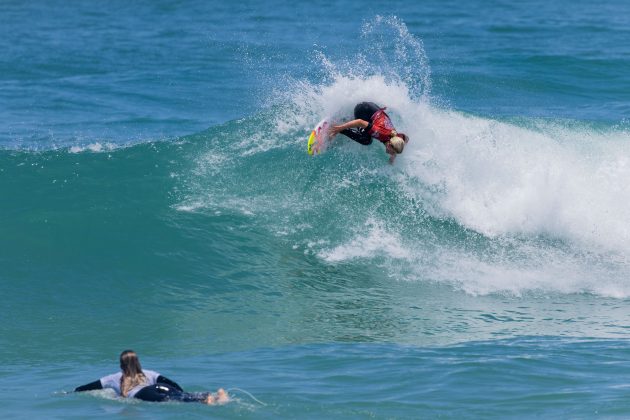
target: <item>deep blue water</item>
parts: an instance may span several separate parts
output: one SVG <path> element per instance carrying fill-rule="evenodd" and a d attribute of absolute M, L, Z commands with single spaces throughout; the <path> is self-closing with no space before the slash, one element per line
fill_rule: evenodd
<path fill-rule="evenodd" d="M 0 362 L 1 415 L 18 418 L 215 416 L 228 418 L 627 417 L 630 274 L 630 136 L 627 116 L 630 111 L 630 7 L 623 1 L 594 2 L 367 2 L 348 1 L 291 4 L 273 1 L 232 4 L 196 1 L 106 2 L 3 2 L 0 8 Z M 124 401 L 106 392 L 75 394 L 65 392 L 117 370 L 117 355 L 126 348 L 136 349 L 145 368 L 157 370 L 192 391 L 228 388 L 234 402 L 221 407 Z M 355 103 L 368 99 L 387 106 L 395 125 L 412 140 L 392 167 L 379 144 L 363 147 L 339 136 L 323 156 L 308 157 L 304 143 L 312 127 L 323 117 L 349 118 Z"/>

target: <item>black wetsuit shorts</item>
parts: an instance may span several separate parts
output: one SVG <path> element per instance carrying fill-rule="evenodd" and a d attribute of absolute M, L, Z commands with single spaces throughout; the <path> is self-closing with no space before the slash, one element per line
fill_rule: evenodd
<path fill-rule="evenodd" d="M 371 144 L 373 140 L 369 132 L 371 128 L 372 124 L 371 118 L 377 111 L 381 109 L 379 106 L 372 102 L 361 102 L 354 107 L 354 119 L 361 119 L 368 122 L 369 126 L 364 129 L 363 128 L 355 129 L 350 129 L 342 130 L 340 133 L 363 145 L 367 145 Z"/>
<path fill-rule="evenodd" d="M 144 401 L 157 402 L 173 401 L 190 402 L 201 402 L 205 401 L 209 394 L 207 392 L 195 393 L 185 392 L 168 384 L 162 383 L 156 383 L 158 384 L 146 386 L 135 394 L 134 398 L 140 399 Z"/>

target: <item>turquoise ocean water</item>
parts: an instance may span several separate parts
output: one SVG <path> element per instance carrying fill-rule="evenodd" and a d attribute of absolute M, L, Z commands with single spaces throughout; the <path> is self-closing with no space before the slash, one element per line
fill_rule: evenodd
<path fill-rule="evenodd" d="M 106 2 L 4 1 L 0 6 L 0 410 L 2 418 L 206 418 L 528 418 L 630 417 L 630 131 L 630 7 L 625 1 L 501 1 L 285 2 L 121 1 Z M 127 347 L 138 351 L 144 367 L 159 371 L 192 391 L 228 388 L 234 402 L 222 407 L 177 403 L 157 404 L 120 400 L 105 392 L 65 394 L 75 387 L 116 371 L 118 354 Z M 392 167 L 379 144 L 364 147 L 339 137 L 325 154 L 311 159 L 304 150 L 307 133 L 324 116 L 349 117 L 355 104 L 368 99 L 387 106 L 396 125 L 412 142 Z"/>

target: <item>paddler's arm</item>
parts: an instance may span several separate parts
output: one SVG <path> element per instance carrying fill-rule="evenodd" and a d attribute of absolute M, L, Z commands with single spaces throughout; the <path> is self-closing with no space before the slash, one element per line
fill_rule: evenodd
<path fill-rule="evenodd" d="M 76 388 L 75 388 L 74 392 L 79 392 L 104 389 L 100 380 L 100 379 L 85 385 L 80 386 Z"/>
<path fill-rule="evenodd" d="M 346 129 L 359 128 L 366 128 L 370 125 L 367 121 L 360 119 L 356 119 L 345 123 L 341 125 L 333 126 L 330 130 L 330 135 L 333 136 Z"/>

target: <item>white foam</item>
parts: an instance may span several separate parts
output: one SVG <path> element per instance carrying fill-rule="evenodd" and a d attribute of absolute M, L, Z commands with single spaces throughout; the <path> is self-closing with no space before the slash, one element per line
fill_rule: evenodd
<path fill-rule="evenodd" d="M 425 101 L 417 101 L 408 86 L 401 80 L 388 79 L 382 75 L 360 76 L 333 72 L 331 83 L 317 86 L 302 82 L 295 85 L 290 95 L 293 111 L 280 116 L 276 125 L 290 126 L 299 122 L 302 130 L 308 130 L 323 116 L 335 116 L 338 121 L 352 117 L 353 106 L 362 101 L 372 101 L 386 106 L 398 130 L 409 135 L 412 141 L 396 162 L 412 181 L 407 190 L 425 198 L 427 190 L 440 190 L 441 194 L 432 196 L 443 216 L 455 218 L 465 226 L 490 236 L 518 233 L 531 234 L 548 234 L 574 240 L 584 240 L 630 250 L 630 186 L 626 181 L 630 175 L 630 136 L 627 131 L 598 131 L 587 126 L 529 121 L 526 127 L 438 108 Z"/>
<path fill-rule="evenodd" d="M 453 217 L 461 225 L 491 237 L 516 234 L 549 236 L 630 254 L 630 188 L 627 182 L 630 177 L 630 136 L 622 133 L 597 133 L 584 128 L 567 128 L 559 132 L 556 126 L 550 125 L 548 131 L 536 131 L 501 122 L 431 109 L 426 109 L 411 118 L 403 116 L 403 124 L 414 140 L 399 162 L 412 181 L 406 189 L 425 199 L 427 188 L 441 191 L 431 197 L 440 216 Z"/>
<path fill-rule="evenodd" d="M 475 295 L 482 295 L 499 292 L 519 296 L 524 292 L 533 291 L 551 292 L 568 294 L 575 293 L 591 293 L 607 297 L 620 298 L 630 296 L 630 284 L 621 275 L 626 270 L 608 265 L 601 266 L 587 255 L 572 255 L 561 250 L 545 247 L 532 248 L 525 244 L 521 246 L 522 257 L 517 260 L 508 258 L 502 259 L 488 259 L 468 253 L 445 249 L 432 256 L 433 265 L 416 266 L 415 274 L 420 277 L 453 284 L 468 293 Z"/>
<path fill-rule="evenodd" d="M 79 153 L 88 151 L 96 153 L 109 151 L 113 150 L 118 147 L 112 143 L 101 143 L 97 142 L 83 146 L 72 146 L 67 150 L 71 153 Z"/>
<path fill-rule="evenodd" d="M 243 141 L 238 154 L 214 161 L 217 156 L 201 157 L 197 174 L 204 174 L 203 168 L 216 164 L 224 170 L 228 162 L 238 165 L 237 159 L 278 149 L 303 149 L 305 135 L 322 117 L 331 116 L 337 120 L 351 118 L 355 104 L 362 101 L 372 101 L 386 106 L 398 130 L 409 135 L 411 140 L 392 168 L 385 166 L 376 176 L 391 178 L 393 187 L 406 197 L 413 198 L 432 219 L 451 223 L 458 232 L 452 242 L 432 233 L 430 223 L 425 226 L 392 225 L 374 217 L 366 222 L 362 217 L 343 219 L 344 227 L 355 233 L 336 241 L 314 228 L 306 233 L 273 225 L 270 230 L 280 235 L 310 235 L 306 251 L 334 264 L 361 259 L 383 261 L 397 278 L 431 280 L 453 284 L 471 294 L 506 292 L 517 295 L 533 290 L 567 293 L 589 293 L 617 297 L 630 297 L 630 135 L 621 128 L 597 129 L 584 124 L 527 120 L 511 122 L 475 116 L 435 106 L 430 97 L 430 71 L 422 47 L 398 20 L 381 18 L 380 24 L 393 28 L 397 59 L 391 68 L 364 62 L 368 71 L 354 72 L 318 53 L 322 67 L 329 74 L 326 83 L 316 84 L 297 80 L 276 99 L 282 110 L 262 133 L 242 133 Z M 287 213 L 307 213 L 320 211 L 319 203 L 301 202 L 302 193 L 291 196 L 290 187 L 283 185 L 284 196 L 275 202 L 254 196 L 242 203 L 223 198 L 220 206 L 242 211 L 249 209 L 256 214 L 271 214 L 281 208 Z M 354 167 L 365 165 L 365 176 L 338 179 L 334 188 L 362 187 L 356 183 L 375 177 L 369 166 L 374 162 L 365 160 Z M 462 233 L 473 232 L 482 238 L 472 246 L 460 242 Z M 200 192 L 199 205 L 213 208 L 215 197 Z M 351 151 L 359 148 L 347 141 L 340 149 Z M 365 36 L 372 36 L 375 26 L 365 25 Z M 347 162 L 339 161 L 339 173 L 347 169 Z M 343 205 L 339 202 L 325 202 L 322 206 Z M 362 57 L 351 58 L 355 67 Z M 352 155 L 353 161 L 366 158 Z M 376 142 L 371 148 L 383 147 Z"/>
<path fill-rule="evenodd" d="M 382 175 L 391 177 L 402 193 L 414 198 L 434 218 L 454 221 L 461 227 L 481 234 L 492 241 L 501 241 L 518 250 L 519 258 L 490 258 L 464 253 L 457 247 L 436 243 L 428 245 L 419 239 L 407 250 L 400 244 L 405 232 L 384 231 L 376 220 L 366 234 L 359 234 L 339 245 L 323 249 L 317 254 L 326 261 L 335 263 L 385 255 L 391 259 L 392 272 L 397 270 L 395 260 L 404 259 L 411 267 L 412 277 L 448 282 L 472 294 L 505 292 L 518 295 L 529 290 L 539 290 L 563 293 L 594 293 L 599 295 L 622 298 L 630 294 L 630 134 L 621 130 L 599 130 L 575 123 L 524 121 L 519 124 L 468 115 L 457 111 L 441 109 L 426 102 L 415 102 L 404 84 L 377 75 L 365 78 L 339 75 L 331 84 L 301 91 L 295 95 L 296 112 L 314 116 L 312 122 L 322 115 L 349 115 L 357 102 L 367 100 L 387 105 L 396 127 L 410 136 L 411 141 L 403 154 L 397 159 L 394 171 L 383 171 Z M 539 237 L 549 242 L 560 241 L 561 246 L 540 244 Z M 357 233 L 366 227 L 357 226 Z"/>
<path fill-rule="evenodd" d="M 382 225 L 377 220 L 370 218 L 360 229 L 361 233 L 357 233 L 355 237 L 351 239 L 347 242 L 331 249 L 320 251 L 319 256 L 327 261 L 332 262 L 344 261 L 357 258 L 372 258 L 382 256 L 395 259 L 409 259 L 411 256 L 408 251 L 402 244 L 400 237 L 397 234 L 386 231 Z"/>

